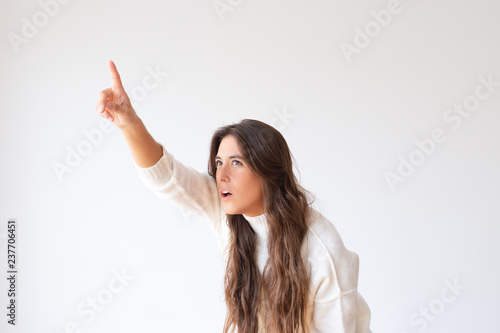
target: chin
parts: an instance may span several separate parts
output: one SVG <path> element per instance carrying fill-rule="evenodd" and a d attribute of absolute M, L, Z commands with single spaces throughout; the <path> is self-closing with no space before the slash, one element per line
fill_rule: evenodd
<path fill-rule="evenodd" d="M 236 215 L 241 214 L 243 213 L 237 210 L 231 209 L 223 209 L 226 214 L 231 215 Z"/>

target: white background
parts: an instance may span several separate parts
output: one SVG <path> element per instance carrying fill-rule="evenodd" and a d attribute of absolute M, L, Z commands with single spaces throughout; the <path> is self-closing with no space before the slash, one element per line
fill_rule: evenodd
<path fill-rule="evenodd" d="M 150 133 L 182 162 L 206 173 L 209 139 L 217 127 L 251 117 L 276 126 L 284 135 L 297 162 L 301 184 L 317 196 L 316 206 L 336 227 L 348 248 L 360 256 L 359 289 L 372 310 L 372 331 L 381 333 L 450 332 L 495 332 L 499 307 L 499 168 L 500 85 L 478 88 L 484 97 L 466 117 L 448 111 L 454 104 L 473 103 L 480 76 L 500 83 L 500 5 L 495 1 L 401 1 L 382 27 L 372 13 L 388 9 L 389 1 L 197 1 L 73 1 L 44 7 L 35 0 L 2 1 L 0 13 L 0 113 L 0 171 L 1 332 L 221 332 L 225 315 L 223 296 L 223 267 L 214 235 L 207 222 L 156 197 L 139 180 L 128 148 L 118 128 L 106 133 L 100 129 L 102 119 L 95 110 L 98 92 L 111 86 L 106 60 L 114 60 L 124 83 Z M 7 325 L 6 240 L 8 218 L 17 219 L 17 326 Z M 402 159 L 419 164 L 391 189 L 385 173 L 397 175 Z M 437 127 L 445 138 L 426 156 L 415 142 L 429 140 Z M 163 72 L 154 89 L 141 88 L 150 71 Z M 87 154 L 71 168 L 65 160 L 78 148 Z M 341 45 L 358 46 L 358 52 L 346 57 Z M 369 45 L 362 45 L 359 31 L 369 29 Z M 120 284 L 114 275 L 124 273 L 131 278 Z M 91 298 L 106 303 L 93 311 Z M 95 144 L 90 143 L 84 132 L 93 133 Z M 448 285 L 457 283 L 462 289 L 452 290 Z M 55 172 L 63 164 L 67 173 Z M 445 115 L 462 121 L 447 121 Z M 214 4 L 227 5 L 218 11 Z"/>

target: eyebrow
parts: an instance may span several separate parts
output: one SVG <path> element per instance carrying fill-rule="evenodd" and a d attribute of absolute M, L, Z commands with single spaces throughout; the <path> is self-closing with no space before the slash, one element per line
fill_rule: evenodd
<path fill-rule="evenodd" d="M 232 155 L 234 156 L 229 156 L 230 159 L 234 158 L 243 159 L 245 159 L 241 156 L 237 155 Z M 217 156 L 216 155 L 215 160 L 221 159 L 221 157 Z"/>

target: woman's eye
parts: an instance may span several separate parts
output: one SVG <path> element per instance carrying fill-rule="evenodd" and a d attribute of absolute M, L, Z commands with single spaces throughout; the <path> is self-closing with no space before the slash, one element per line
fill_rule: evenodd
<path fill-rule="evenodd" d="M 218 164 L 222 162 L 218 160 L 217 160 L 215 163 L 216 166 L 220 166 L 222 164 Z M 238 163 L 235 165 L 242 165 L 242 163 L 236 160 L 231 161 L 234 162 Z"/>

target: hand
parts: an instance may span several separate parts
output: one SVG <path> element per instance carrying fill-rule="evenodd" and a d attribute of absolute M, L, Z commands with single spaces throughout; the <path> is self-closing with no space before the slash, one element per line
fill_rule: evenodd
<path fill-rule="evenodd" d="M 109 60 L 108 65 L 112 79 L 112 88 L 105 89 L 99 93 L 96 108 L 97 112 L 103 117 L 109 120 L 118 127 L 121 128 L 135 124 L 140 120 L 132 106 L 130 100 L 123 87 L 119 74 L 113 61 Z"/>

